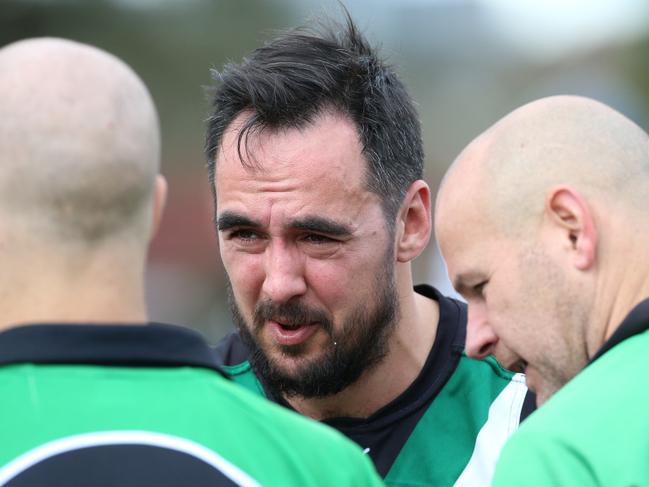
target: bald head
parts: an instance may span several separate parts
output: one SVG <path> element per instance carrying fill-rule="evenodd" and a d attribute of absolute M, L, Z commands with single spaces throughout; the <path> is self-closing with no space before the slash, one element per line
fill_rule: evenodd
<path fill-rule="evenodd" d="M 628 311 L 649 294 L 646 248 L 649 244 L 647 195 L 649 191 L 649 138 L 639 127 L 613 109 L 593 100 L 570 95 L 541 99 L 513 111 L 472 142 L 455 161 L 441 186 L 436 207 L 436 235 L 454 286 L 468 301 L 466 354 L 478 359 L 493 354 L 511 369 L 525 371 L 528 384 L 541 403 L 575 376 L 590 360 L 619 325 Z"/>
<path fill-rule="evenodd" d="M 149 93 L 142 82 L 128 66 L 110 54 L 89 46 L 61 39 L 43 38 L 17 42 L 0 49 L 0 212 L 4 234 L 35 233 L 63 241 L 91 243 L 114 237 L 148 239 L 151 216 L 151 197 L 159 164 L 160 143 L 157 115 Z"/>
<path fill-rule="evenodd" d="M 443 182 L 440 198 L 458 202 L 474 192 L 481 196 L 481 204 L 495 223 L 506 231 L 514 233 L 537 221 L 540 217 L 544 202 L 544 192 L 552 185 L 565 184 L 570 185 L 585 195 L 605 204 L 611 202 L 627 205 L 629 210 L 645 212 L 649 210 L 646 204 L 646 195 L 649 188 L 649 140 L 645 132 L 624 116 L 607 106 L 594 100 L 575 96 L 556 96 L 538 100 L 523 106 L 506 116 L 471 143 L 456 160 Z"/>

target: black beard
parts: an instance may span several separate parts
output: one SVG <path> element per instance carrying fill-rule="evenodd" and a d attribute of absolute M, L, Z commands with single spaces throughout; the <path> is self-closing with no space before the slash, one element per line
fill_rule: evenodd
<path fill-rule="evenodd" d="M 261 380 L 268 392 L 276 398 L 297 396 L 305 398 L 324 397 L 338 393 L 358 380 L 362 373 L 372 369 L 384 359 L 388 352 L 388 342 L 395 328 L 399 315 L 399 307 L 391 262 L 386 267 L 387 271 L 376 280 L 373 307 L 367 311 L 365 302 L 358 306 L 344 322 L 337 332 L 328 313 L 308 307 L 296 300 L 281 304 L 262 302 L 255 308 L 252 328 L 246 323 L 235 301 L 230 285 L 228 291 L 231 310 L 242 339 L 252 352 L 249 359 L 255 373 Z M 317 360 L 304 363 L 297 374 L 289 375 L 274 363 L 256 341 L 255 335 L 263 326 L 265 321 L 278 316 L 295 323 L 316 322 L 331 338 L 323 356 Z M 282 353 L 298 357 L 304 349 L 301 345 L 282 347 Z"/>

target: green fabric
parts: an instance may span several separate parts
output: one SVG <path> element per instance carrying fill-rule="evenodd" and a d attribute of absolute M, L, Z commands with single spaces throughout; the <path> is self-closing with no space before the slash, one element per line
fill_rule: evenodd
<path fill-rule="evenodd" d="M 175 436 L 195 442 L 214 451 L 265 486 L 378 486 L 382 484 L 369 460 L 362 454 L 357 446 L 337 432 L 271 404 L 230 383 L 211 370 L 191 367 L 143 368 L 61 365 L 42 365 L 20 364 L 0 367 L 0 395 L 2 399 L 0 422 L 0 466 L 33 449 L 50 441 L 85 433 L 107 431 L 143 430 Z"/>
<path fill-rule="evenodd" d="M 649 485 L 649 387 L 647 381 L 649 366 L 649 330 L 620 343 L 591 364 L 560 390 L 525 422 L 504 449 L 497 467 L 493 485 L 497 487 L 514 486 L 587 486 L 625 487 Z"/>
<path fill-rule="evenodd" d="M 492 357 L 480 362 L 463 355 L 455 372 L 431 404 L 404 446 L 385 479 L 387 485 L 397 487 L 449 486 L 454 484 L 466 466 L 473 452 L 477 435 L 487 419 L 490 405 L 509 383 L 514 375 L 504 370 Z"/>
<path fill-rule="evenodd" d="M 255 375 L 249 362 L 246 361 L 239 364 L 233 365 L 221 365 L 222 370 L 226 373 L 231 380 L 253 393 L 261 396 L 266 397 L 264 389 L 256 375 Z"/>
<path fill-rule="evenodd" d="M 462 354 L 458 367 L 428 408 L 400 452 L 384 480 L 389 487 L 452 486 L 465 469 L 475 449 L 477 435 L 486 422 L 490 407 L 499 394 L 511 383 L 514 374 L 504 369 L 491 357 L 481 361 L 474 360 Z M 263 394 L 263 389 L 247 361 L 236 366 L 224 367 L 235 382 L 258 394 Z M 514 411 L 512 405 L 508 403 L 503 414 L 518 419 L 520 408 Z M 521 400 L 524 395 L 524 385 L 520 384 Z"/>

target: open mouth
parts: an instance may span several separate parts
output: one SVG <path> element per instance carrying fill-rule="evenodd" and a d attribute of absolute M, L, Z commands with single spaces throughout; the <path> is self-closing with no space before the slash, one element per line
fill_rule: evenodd
<path fill-rule="evenodd" d="M 294 330 L 298 329 L 303 326 L 309 326 L 303 323 L 292 323 L 286 320 L 280 319 L 274 319 L 271 321 L 273 321 L 283 329 L 288 331 L 289 330 Z"/>
<path fill-rule="evenodd" d="M 285 321 L 280 318 L 276 320 L 270 320 L 267 322 L 275 341 L 281 345 L 287 346 L 300 344 L 308 340 L 317 330 L 319 324 L 315 322 L 307 323 L 296 323 L 288 321 Z"/>

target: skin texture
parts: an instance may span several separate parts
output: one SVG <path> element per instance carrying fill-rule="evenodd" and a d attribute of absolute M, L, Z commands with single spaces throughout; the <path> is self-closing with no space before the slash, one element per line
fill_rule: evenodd
<path fill-rule="evenodd" d="M 571 96 L 561 96 L 537 100 L 512 112 L 472 142 L 457 158 L 443 181 L 436 203 L 436 235 L 454 285 L 470 304 L 466 349 L 469 355 L 479 359 L 493 353 L 506 367 L 526 372 L 529 387 L 536 392 L 539 405 L 577 374 L 610 336 L 630 310 L 649 294 L 648 277 L 638 269 L 645 269 L 648 233 L 639 222 L 646 221 L 647 210 L 642 202 L 648 188 L 649 146 L 647 135 L 633 123 L 610 108 L 593 100 Z"/>
<path fill-rule="evenodd" d="M 22 41 L 0 48 L 0 91 L 4 95 L 0 110 L 0 253 L 4 263 L 0 284 L 0 309 L 4 310 L 0 328 L 23 322 L 52 321 L 145 321 L 143 271 L 147 247 L 161 214 L 166 190 L 164 179 L 158 175 L 160 151 L 158 120 L 152 100 L 145 86 L 129 67 L 113 56 L 96 48 L 63 39 L 41 38 Z"/>
<path fill-rule="evenodd" d="M 367 189 L 365 176 L 366 164 L 355 126 L 347 117 L 334 111 L 323 111 L 311 124 L 301 129 L 265 130 L 248 136 L 247 165 L 239 159 L 236 142 L 237 128 L 250 114 L 242 113 L 226 131 L 216 162 L 217 223 L 221 256 L 231 283 L 232 295 L 241 326 L 283 375 L 299 382 L 305 377 L 305 370 L 334 358 L 368 353 L 358 348 L 359 338 L 377 325 L 372 315 L 391 296 L 396 306 L 394 319 L 385 325 L 385 352 L 343 388 L 326 394 L 295 392 L 283 395 L 298 411 L 318 419 L 334 416 L 366 417 L 399 395 L 415 378 L 423 365 L 434 339 L 437 310 L 434 302 L 413 293 L 410 262 L 423 250 L 430 236 L 430 192 L 423 180 L 411 185 L 397 217 L 393 232 L 389 232 L 378 196 Z M 285 343 L 280 324 L 308 329 L 307 337 L 296 343 Z M 296 306 L 301 307 L 304 313 L 295 313 Z"/>

